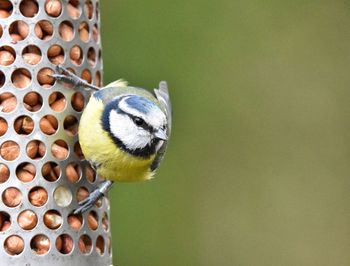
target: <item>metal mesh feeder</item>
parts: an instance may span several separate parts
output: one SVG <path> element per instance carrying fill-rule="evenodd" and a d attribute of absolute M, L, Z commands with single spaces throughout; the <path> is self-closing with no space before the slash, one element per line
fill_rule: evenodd
<path fill-rule="evenodd" d="M 0 202 L 0 266 L 12 263 L 19 265 L 112 265 L 109 219 L 109 203 L 107 197 L 100 200 L 92 209 L 81 215 L 74 215 L 73 211 L 78 207 L 78 202 L 87 197 L 94 189 L 99 181 L 93 170 L 84 159 L 78 140 L 77 133 L 80 116 L 90 95 L 88 91 L 77 90 L 56 82 L 49 75 L 53 73 L 56 65 L 62 65 L 94 85 L 101 86 L 102 70 L 101 45 L 99 31 L 99 2 L 95 0 L 49 0 L 45 1 L 27 0 L 0 0 Z"/>

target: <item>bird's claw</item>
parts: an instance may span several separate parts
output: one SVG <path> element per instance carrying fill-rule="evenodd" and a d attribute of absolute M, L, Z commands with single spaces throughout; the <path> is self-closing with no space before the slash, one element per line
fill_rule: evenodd
<path fill-rule="evenodd" d="M 79 206 L 74 212 L 74 214 L 79 214 L 83 213 L 92 207 L 98 200 L 104 196 L 104 194 L 98 189 L 97 189 L 90 193 L 88 197 L 83 200 L 79 202 Z"/>

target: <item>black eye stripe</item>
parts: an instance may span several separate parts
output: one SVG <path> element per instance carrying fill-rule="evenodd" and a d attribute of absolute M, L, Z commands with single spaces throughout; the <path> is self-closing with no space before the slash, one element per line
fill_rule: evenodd
<path fill-rule="evenodd" d="M 137 126 L 142 128 L 150 132 L 154 131 L 152 130 L 154 129 L 143 120 L 143 119 L 128 113 L 126 113 L 134 122 Z M 141 120 L 142 122 L 142 124 L 138 124 L 137 125 L 136 120 Z"/>

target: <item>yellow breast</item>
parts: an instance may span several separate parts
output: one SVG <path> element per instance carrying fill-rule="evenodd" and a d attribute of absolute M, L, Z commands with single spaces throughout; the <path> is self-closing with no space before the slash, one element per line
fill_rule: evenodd
<path fill-rule="evenodd" d="M 83 153 L 86 159 L 102 165 L 97 170 L 97 174 L 102 177 L 115 181 L 120 181 L 127 182 L 147 180 L 153 177 L 150 168 L 155 156 L 145 159 L 133 156 L 125 152 L 119 148 L 105 130 L 103 130 L 101 123 L 101 117 L 104 107 L 102 102 L 92 97 L 91 98 L 81 118 L 79 128 L 79 139 Z"/>

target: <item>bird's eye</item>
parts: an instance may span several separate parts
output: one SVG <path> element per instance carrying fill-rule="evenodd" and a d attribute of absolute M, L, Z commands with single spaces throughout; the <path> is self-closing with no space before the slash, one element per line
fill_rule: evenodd
<path fill-rule="evenodd" d="M 136 117 L 135 116 L 134 121 L 137 126 L 142 126 L 144 124 L 144 120 L 140 118 Z"/>

